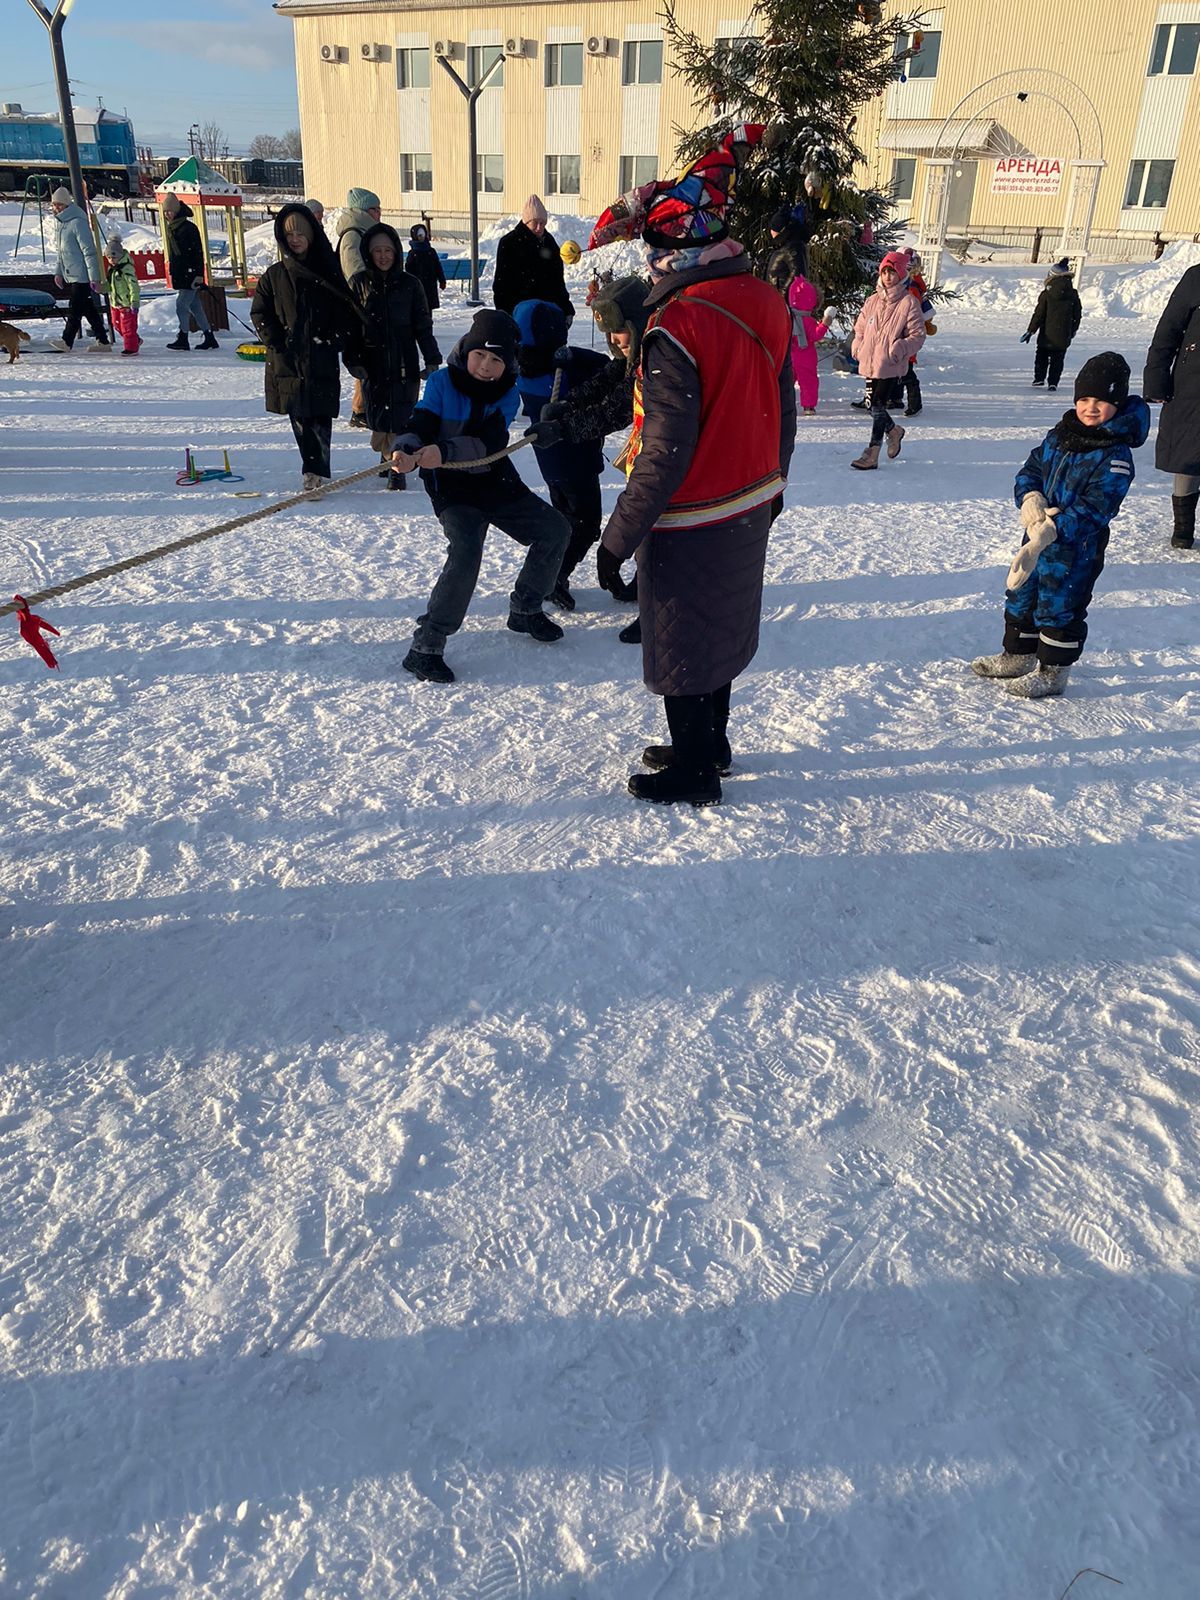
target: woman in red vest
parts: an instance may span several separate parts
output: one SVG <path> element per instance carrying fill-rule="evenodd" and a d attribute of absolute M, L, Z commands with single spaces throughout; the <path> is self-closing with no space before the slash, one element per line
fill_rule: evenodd
<path fill-rule="evenodd" d="M 783 297 L 753 274 L 741 244 L 730 238 L 726 216 L 737 166 L 720 190 L 700 162 L 675 185 L 656 185 L 641 224 L 653 286 L 646 300 L 651 316 L 644 339 L 635 398 L 634 433 L 624 457 L 629 479 L 605 530 L 601 547 L 616 564 L 636 553 L 645 683 L 664 699 L 671 744 L 649 746 L 641 759 L 652 771 L 631 776 L 628 790 L 640 800 L 710 804 L 722 799 L 720 779 L 732 763 L 727 731 L 731 683 L 756 655 L 768 530 L 781 504 L 795 436 L 795 391 L 790 362 L 791 320 Z"/>

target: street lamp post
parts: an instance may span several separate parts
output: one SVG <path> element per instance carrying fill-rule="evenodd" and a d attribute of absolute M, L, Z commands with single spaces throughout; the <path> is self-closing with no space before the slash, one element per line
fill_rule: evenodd
<path fill-rule="evenodd" d="M 40 0 L 27 0 L 46 27 L 50 40 L 65 148 L 71 186 L 76 202 L 82 205 L 86 200 L 73 113 L 70 87 L 62 39 L 63 28 L 75 0 L 58 0 L 52 13 Z"/>
<path fill-rule="evenodd" d="M 478 263 L 479 235 L 477 162 L 477 101 L 492 75 L 503 62 L 503 55 L 498 53 L 472 90 L 445 57 L 439 55 L 438 60 L 457 86 L 468 103 L 469 144 L 470 246 L 470 277 L 468 305 L 480 305 Z"/>

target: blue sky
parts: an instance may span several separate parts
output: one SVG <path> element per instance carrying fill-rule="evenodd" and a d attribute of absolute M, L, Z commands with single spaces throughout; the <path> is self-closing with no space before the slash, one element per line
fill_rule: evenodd
<path fill-rule="evenodd" d="M 160 0 L 75 0 L 63 36 L 75 101 L 130 113 L 138 142 L 162 154 L 187 154 L 187 130 L 193 122 L 217 121 L 227 133 L 230 150 L 240 153 L 257 133 L 281 133 L 298 125 L 291 23 L 275 14 L 270 0 L 209 0 L 186 6 Z M 47 33 L 26 0 L 4 0 L 4 46 L 0 80 L 0 100 L 20 102 L 27 111 L 57 111 Z"/>

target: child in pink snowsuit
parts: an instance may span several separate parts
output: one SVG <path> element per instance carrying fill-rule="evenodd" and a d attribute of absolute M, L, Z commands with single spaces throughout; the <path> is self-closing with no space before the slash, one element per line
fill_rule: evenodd
<path fill-rule="evenodd" d="M 828 326 L 810 314 L 815 311 L 819 298 L 817 289 L 803 276 L 796 276 L 788 288 L 787 300 L 793 315 L 793 336 L 791 344 L 791 359 L 801 407 L 805 414 L 814 414 L 818 403 L 819 387 L 816 346 L 828 333 Z"/>

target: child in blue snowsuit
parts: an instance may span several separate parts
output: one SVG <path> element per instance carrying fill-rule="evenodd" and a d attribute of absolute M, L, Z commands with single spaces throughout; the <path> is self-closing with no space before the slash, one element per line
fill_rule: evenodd
<path fill-rule="evenodd" d="M 392 470 L 405 474 L 418 468 L 448 543 L 444 565 L 401 667 L 423 681 L 451 684 L 455 676 L 443 659 L 446 640 L 461 628 L 478 579 L 487 532 L 492 525 L 528 549 L 509 601 L 508 629 L 546 643 L 561 639 L 564 631 L 543 612 L 543 602 L 553 586 L 569 536 L 565 518 L 526 487 L 508 457 L 486 465 L 474 465 L 508 447 L 509 426 L 517 411 L 517 331 L 511 317 L 500 311 L 480 310 L 443 365 L 431 374 L 405 431 L 393 440 Z"/>
<path fill-rule="evenodd" d="M 519 301 L 512 312 L 520 338 L 517 387 L 524 411 L 533 425 L 531 432 L 538 461 L 552 504 L 570 522 L 571 534 L 550 599 L 563 610 L 573 610 L 576 602 L 569 588 L 569 577 L 600 536 L 602 515 L 600 477 L 605 464 L 600 436 L 575 442 L 564 437 L 552 443 L 541 443 L 537 426 L 551 395 L 557 369 L 563 369 L 557 398 L 560 402 L 609 364 L 609 357 L 596 351 L 567 345 L 568 327 L 564 311 L 557 304 L 539 299 Z"/>
<path fill-rule="evenodd" d="M 1104 563 L 1111 519 L 1116 515 L 1134 478 L 1133 449 L 1146 442 L 1151 416 L 1143 399 L 1129 395 L 1130 367 L 1119 354 L 1107 351 L 1084 363 L 1075 382 L 1075 405 L 1030 455 L 1015 482 L 1015 497 L 1025 534 L 1007 579 L 1003 647 L 998 654 L 974 659 L 971 669 L 981 677 L 1006 679 L 1008 692 L 1029 699 L 1062 694 L 1072 665 L 1081 655 L 1087 634 L 1086 612 Z"/>

